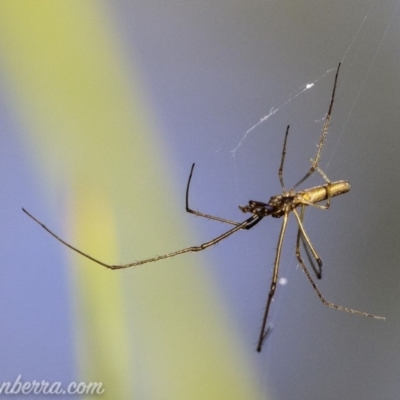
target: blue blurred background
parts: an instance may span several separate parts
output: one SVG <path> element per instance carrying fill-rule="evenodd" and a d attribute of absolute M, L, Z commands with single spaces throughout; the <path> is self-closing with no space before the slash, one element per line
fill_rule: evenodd
<path fill-rule="evenodd" d="M 34 3 L 6 1 L 0 3 L 0 150 L 1 213 L 0 346 L 0 382 L 13 381 L 21 374 L 24 381 L 102 381 L 106 390 L 103 399 L 279 399 L 398 398 L 400 358 L 399 337 L 400 270 L 396 262 L 400 223 L 398 205 L 400 70 L 399 1 L 336 3 L 328 2 L 250 1 L 77 1 L 55 2 L 43 0 Z M 289 281 L 279 286 L 270 319 L 274 329 L 260 355 L 255 350 L 269 284 L 281 220 L 266 220 L 249 232 L 241 232 L 203 253 L 184 255 L 131 270 L 111 272 L 70 252 L 21 212 L 22 205 L 72 243 L 109 263 L 125 263 L 202 243 L 222 233 L 228 227 L 184 213 L 184 194 L 191 163 L 197 162 L 190 193 L 193 208 L 229 219 L 244 219 L 237 206 L 251 199 L 265 201 L 281 191 L 277 173 L 286 125 L 291 125 L 285 169 L 286 186 L 295 183 L 306 171 L 314 155 L 333 86 L 334 72 L 339 61 L 343 62 L 330 130 L 320 166 L 332 180 L 348 179 L 352 186 L 350 193 L 333 200 L 330 211 L 307 210 L 305 227 L 324 262 L 324 276 L 318 287 L 334 303 L 388 317 L 385 323 L 323 308 L 298 265 L 294 252 L 296 226 L 292 221 L 286 237 L 280 275 Z M 246 131 L 271 112 L 271 116 L 244 137 Z M 304 187 L 321 183 L 316 175 Z"/>

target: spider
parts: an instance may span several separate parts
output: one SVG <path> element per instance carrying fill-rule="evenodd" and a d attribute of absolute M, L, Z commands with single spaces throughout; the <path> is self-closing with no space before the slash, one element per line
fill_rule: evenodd
<path fill-rule="evenodd" d="M 257 345 L 257 351 L 261 352 L 264 341 L 268 334 L 270 329 L 267 322 L 269 312 L 276 289 L 283 242 L 287 226 L 289 214 L 293 213 L 297 221 L 298 229 L 295 251 L 298 262 L 319 298 L 324 305 L 338 310 L 376 319 L 382 320 L 386 318 L 338 305 L 326 300 L 318 288 L 303 260 L 300 250 L 300 238 L 304 244 L 306 250 L 310 252 L 318 265 L 318 269 L 313 268 L 319 280 L 322 276 L 322 261 L 312 244 L 304 228 L 303 223 L 305 208 L 309 206 L 325 210 L 329 209 L 331 198 L 346 193 L 350 190 L 350 183 L 344 180 L 331 182 L 325 174 L 319 167 L 321 153 L 329 127 L 339 72 L 340 67 L 339 63 L 336 73 L 329 107 L 322 130 L 315 158 L 310 160 L 311 166 L 306 174 L 288 191 L 285 187 L 283 176 L 283 169 L 286 153 L 286 147 L 289 130 L 289 125 L 286 130 L 278 175 L 282 189 L 282 193 L 271 197 L 268 203 L 250 200 L 246 206 L 238 206 L 242 212 L 252 215 L 242 222 L 238 222 L 195 211 L 189 207 L 189 191 L 195 164 L 192 164 L 186 188 L 186 211 L 194 215 L 232 225 L 231 229 L 213 239 L 198 246 L 189 247 L 170 253 L 126 264 L 109 264 L 95 258 L 66 242 L 26 210 L 22 208 L 24 212 L 56 239 L 69 248 L 94 262 L 112 270 L 124 269 L 173 257 L 185 253 L 202 251 L 222 241 L 240 230 L 249 230 L 258 224 L 264 217 L 271 216 L 275 218 L 283 218 L 276 251 L 272 278 Z M 316 171 L 324 178 L 325 184 L 296 192 L 296 188 L 307 180 Z M 324 205 L 316 204 L 325 201 Z M 300 208 L 300 213 L 295 209 Z"/>

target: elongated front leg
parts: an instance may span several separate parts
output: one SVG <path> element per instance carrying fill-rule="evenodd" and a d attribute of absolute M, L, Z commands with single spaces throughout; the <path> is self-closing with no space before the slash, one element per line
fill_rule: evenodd
<path fill-rule="evenodd" d="M 288 218 L 288 213 L 283 214 L 283 220 L 278 242 L 275 260 L 273 273 L 272 280 L 264 314 L 262 325 L 260 332 L 257 348 L 257 352 L 261 352 L 264 339 L 265 339 L 268 332 L 267 325 L 267 320 L 272 300 L 275 293 L 278 277 L 281 254 L 282 247 L 284 236 L 286 230 Z"/>
<path fill-rule="evenodd" d="M 198 246 L 193 246 L 189 247 L 163 255 L 150 258 L 126 264 L 109 264 L 93 257 L 67 242 L 56 234 L 40 221 L 26 210 L 22 208 L 25 213 L 58 241 L 72 250 L 96 263 L 112 270 L 123 269 L 137 266 L 158 261 L 164 259 L 170 258 L 182 254 L 192 252 L 198 252 L 206 249 L 220 242 L 238 231 L 247 227 L 252 227 L 264 217 L 256 215 L 253 215 L 246 220 L 215 238 Z"/>

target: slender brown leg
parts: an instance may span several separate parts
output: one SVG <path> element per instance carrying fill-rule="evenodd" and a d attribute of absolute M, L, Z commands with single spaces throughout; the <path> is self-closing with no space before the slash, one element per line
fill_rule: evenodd
<path fill-rule="evenodd" d="M 296 256 L 298 259 L 301 258 L 300 251 L 300 239 L 302 236 L 302 231 L 299 225 L 297 236 L 295 250 Z M 312 263 L 312 267 L 317 276 L 318 280 L 322 278 L 322 261 L 321 264 L 318 264 L 318 270 Z M 305 205 L 302 205 L 301 210 L 300 216 L 301 224 L 304 220 L 305 208 Z M 308 257 L 310 257 L 307 246 L 305 247 Z M 303 224 L 302 224 L 303 228 L 304 231 L 304 227 Z M 315 255 L 314 258 L 315 260 Z"/>
<path fill-rule="evenodd" d="M 313 174 L 316 169 L 317 169 L 322 150 L 328 130 L 332 112 L 335 94 L 340 66 L 342 65 L 339 63 L 336 73 L 335 78 L 333 90 L 331 98 L 330 104 L 326 118 L 323 127 L 322 132 L 318 146 L 316 155 L 314 161 L 311 166 L 308 172 L 294 185 L 293 190 L 301 184 Z"/>
<path fill-rule="evenodd" d="M 222 218 L 207 214 L 194 210 L 189 207 L 189 191 L 192 177 L 195 165 L 195 163 L 193 163 L 191 168 L 186 189 L 186 198 L 185 207 L 187 212 L 193 214 L 197 216 L 204 217 L 208 219 L 214 220 L 236 226 L 237 226 L 241 223 L 238 222 Z"/>
<path fill-rule="evenodd" d="M 279 237 L 278 242 L 275 259 L 272 280 L 264 314 L 262 325 L 260 332 L 257 348 L 257 352 L 261 352 L 263 342 L 268 332 L 267 325 L 267 320 L 272 300 L 275 293 L 278 277 L 279 268 L 283 241 L 287 225 L 288 217 L 288 213 L 283 214 L 283 220 Z"/>
<path fill-rule="evenodd" d="M 278 171 L 279 181 L 280 179 L 281 186 L 283 193 L 286 193 L 286 191 L 283 178 L 283 167 L 286 154 L 286 149 L 287 139 L 289 131 L 290 125 L 288 125 L 286 130 L 283 148 L 281 158 L 281 162 L 280 167 Z"/>
<path fill-rule="evenodd" d="M 296 244 L 296 255 L 299 262 L 303 270 L 318 296 L 321 301 L 325 306 L 336 309 L 340 311 L 344 311 L 349 313 L 356 314 L 361 316 L 368 317 L 380 320 L 385 320 L 385 317 L 378 316 L 363 312 L 353 309 L 338 305 L 335 304 L 326 300 L 318 288 L 310 274 L 301 256 L 300 251 L 300 247 L 297 248 Z"/>
<path fill-rule="evenodd" d="M 321 269 L 323 264 L 323 263 L 317 252 L 313 246 L 306 232 L 302 223 L 302 222 L 304 215 L 304 206 L 302 206 L 301 217 L 297 213 L 296 209 L 293 209 L 293 212 L 297 220 L 299 228 L 296 244 L 296 256 L 300 253 L 299 248 L 300 248 L 299 243 L 300 235 L 301 235 L 308 246 L 318 264 Z"/>
<path fill-rule="evenodd" d="M 217 237 L 198 246 L 192 246 L 170 253 L 131 263 L 115 265 L 106 263 L 93 257 L 73 246 L 61 238 L 26 210 L 22 208 L 23 211 L 51 235 L 60 242 L 72 250 L 96 263 L 113 270 L 128 268 L 169 258 L 182 254 L 190 252 L 199 252 L 216 244 L 230 236 L 239 230 L 248 228 L 249 229 L 257 224 L 260 220 L 264 218 L 263 216 L 253 215 L 246 220 L 234 227 Z"/>

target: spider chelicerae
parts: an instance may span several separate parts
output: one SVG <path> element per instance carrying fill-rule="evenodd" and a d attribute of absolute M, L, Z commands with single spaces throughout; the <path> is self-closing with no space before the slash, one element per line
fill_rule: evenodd
<path fill-rule="evenodd" d="M 112 270 L 123 269 L 157 261 L 190 252 L 196 252 L 204 250 L 218 243 L 241 230 L 249 230 L 259 223 L 264 217 L 271 216 L 275 218 L 283 218 L 277 246 L 271 283 L 257 345 L 257 351 L 261 351 L 263 343 L 269 331 L 267 321 L 270 308 L 277 286 L 281 252 L 289 214 L 293 212 L 298 224 L 298 230 L 295 248 L 296 258 L 322 303 L 327 306 L 335 309 L 376 319 L 384 320 L 385 318 L 338 305 L 327 301 L 319 290 L 303 260 L 300 250 L 300 238 L 318 265 L 318 269 L 314 268 L 317 278 L 321 279 L 322 261 L 312 244 L 304 228 L 303 223 L 305 208 L 310 206 L 325 210 L 329 208 L 331 198 L 346 193 L 351 189 L 348 181 L 342 181 L 331 182 L 326 175 L 319 167 L 319 162 L 330 122 L 339 72 L 340 62 L 336 72 L 329 108 L 323 126 L 315 158 L 310 160 L 311 166 L 307 173 L 288 191 L 285 187 L 283 176 L 283 169 L 286 152 L 286 147 L 289 130 L 289 125 L 286 130 L 278 175 L 282 189 L 282 193 L 271 197 L 268 203 L 250 200 L 246 206 L 238 206 L 242 212 L 252 215 L 241 223 L 207 214 L 189 208 L 189 191 L 195 164 L 192 165 L 187 184 L 186 193 L 186 211 L 195 215 L 228 224 L 234 227 L 214 239 L 197 246 L 189 247 L 170 253 L 126 264 L 109 264 L 95 258 L 66 242 L 31 214 L 23 208 L 22 210 L 56 239 L 71 249 L 94 262 Z M 296 192 L 297 187 L 306 181 L 316 170 L 324 178 L 325 184 Z M 316 204 L 325 201 L 324 205 Z M 300 213 L 295 209 L 300 208 Z"/>

